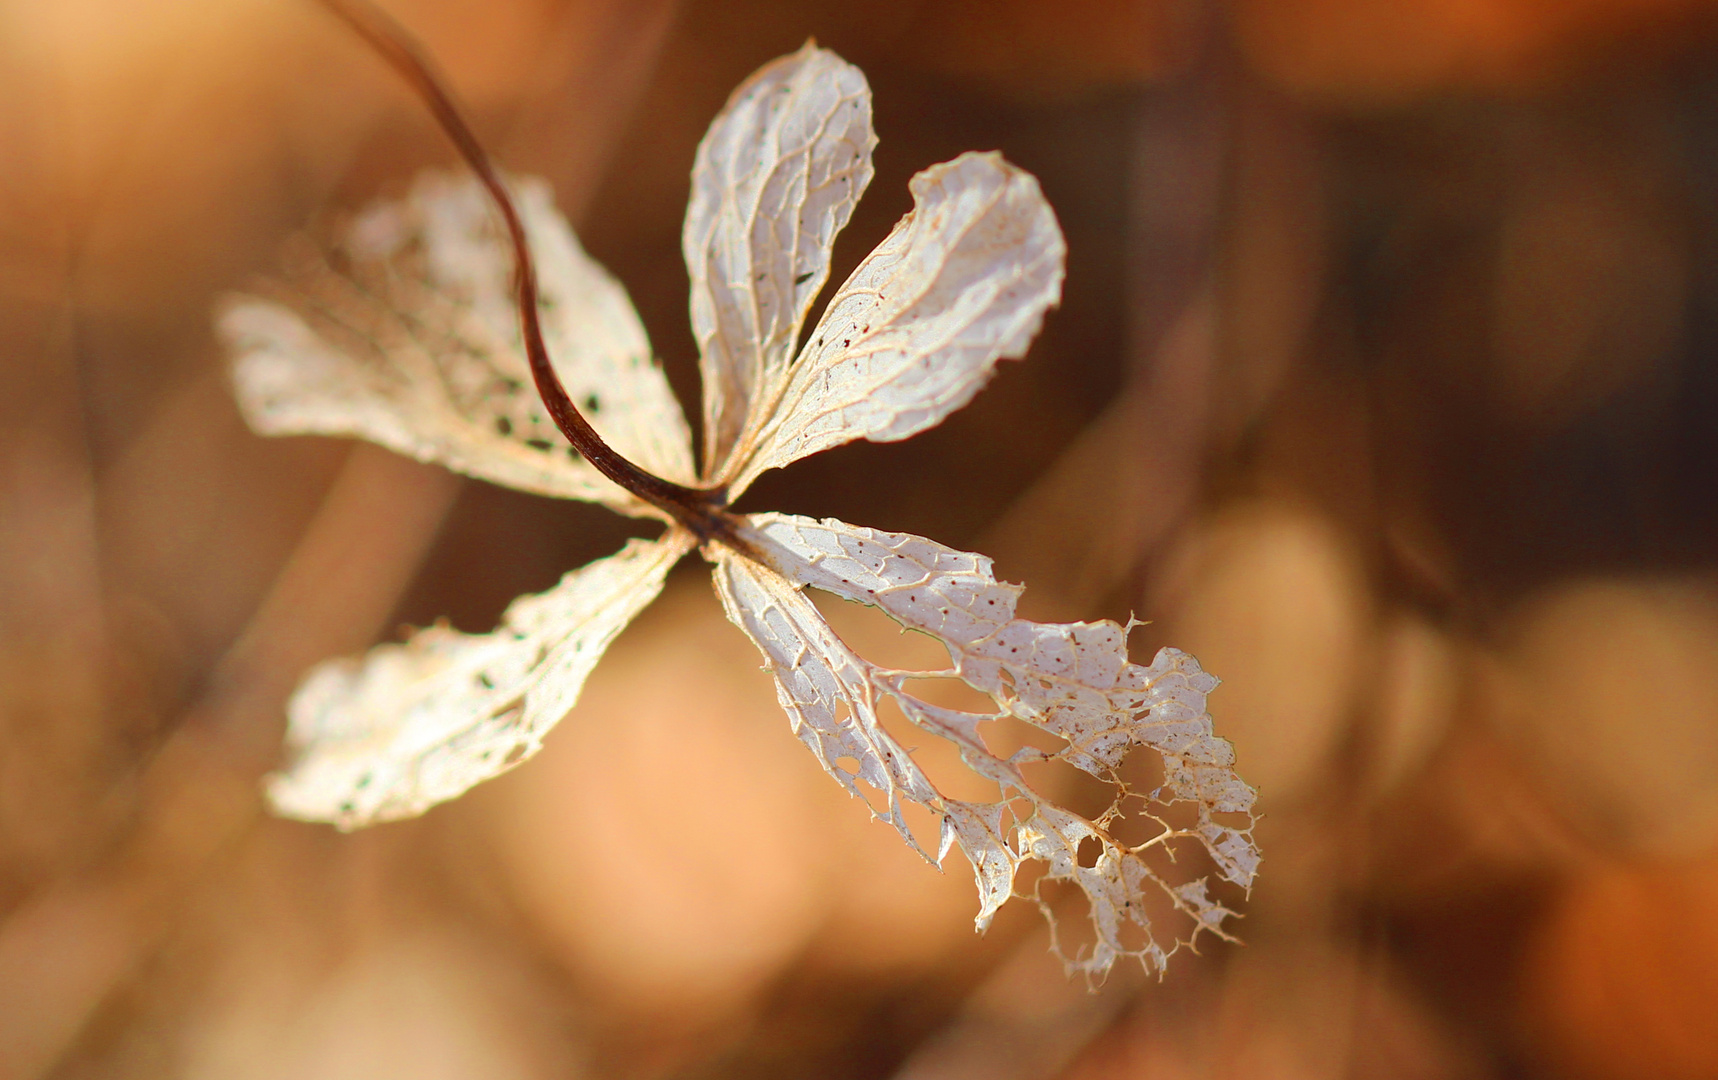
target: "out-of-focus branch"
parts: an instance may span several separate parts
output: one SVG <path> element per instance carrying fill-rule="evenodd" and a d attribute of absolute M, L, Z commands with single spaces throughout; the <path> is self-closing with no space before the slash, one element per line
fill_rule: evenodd
<path fill-rule="evenodd" d="M 1216 301 L 1208 289 L 1194 296 L 1169 331 L 1154 362 L 1115 399 L 992 528 L 984 546 L 1009 576 L 1028 581 L 1034 619 L 1065 619 L 1086 613 L 1126 582 L 1144 557 L 1186 517 L 1198 492 L 1207 445 L 1208 416 L 1215 369 Z"/>
<path fill-rule="evenodd" d="M 1005 574 L 1032 584 L 1025 598 L 1035 618 L 1075 618 L 1086 615 L 1129 578 L 1147 555 L 1184 519 L 1199 488 L 1205 463 L 1216 375 L 1220 305 L 1217 264 L 1232 124 L 1222 56 L 1208 57 L 1187 79 L 1142 96 L 1135 109 L 1130 160 L 1126 287 L 1130 362 L 1124 389 L 990 530 L 983 544 Z"/>
<path fill-rule="evenodd" d="M 20 908 L 0 930 L 0 1076 L 28 1078 L 50 1067 L 100 1002 L 144 958 L 170 925 L 174 903 L 201 868 L 247 829 L 261 808 L 257 780 L 272 761 L 282 731 L 281 707 L 298 673 L 321 657 L 361 647 L 373 638 L 411 580 L 460 486 L 457 478 L 370 447 L 356 446 L 313 522 L 244 633 L 219 663 L 207 694 L 187 714 L 144 773 L 136 825 L 111 862 L 53 885 Z"/>

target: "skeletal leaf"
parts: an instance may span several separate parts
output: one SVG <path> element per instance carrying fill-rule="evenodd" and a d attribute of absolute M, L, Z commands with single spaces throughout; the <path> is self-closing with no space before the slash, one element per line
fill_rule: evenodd
<path fill-rule="evenodd" d="M 1099 978 L 1121 957 L 1134 957 L 1151 970 L 1161 970 L 1175 949 L 1206 931 L 1227 937 L 1221 923 L 1234 913 L 1209 900 L 1203 880 L 1176 887 L 1163 879 L 1144 856 L 1184 840 L 1204 845 L 1224 878 L 1248 887 L 1257 864 L 1250 833 L 1251 791 L 1230 773 L 1228 786 L 1213 777 L 1192 786 L 1167 784 L 1148 801 L 1193 803 L 1197 822 L 1189 829 L 1162 824 L 1159 834 L 1134 847 L 1118 843 L 1101 824 L 1058 807 L 1033 788 L 1019 768 L 1027 760 L 1057 757 L 1114 781 L 1113 764 L 1132 746 L 1148 746 L 1164 757 L 1170 775 L 1186 776 L 1180 753 L 1222 757 L 1228 746 L 1205 729 L 1204 745 L 1162 737 L 1154 711 L 1185 706 L 1187 674 L 1178 653 L 1145 670 L 1127 662 L 1124 630 L 1112 623 L 1045 627 L 1012 617 L 1019 588 L 994 582 L 987 558 L 905 535 L 771 514 L 751 516 L 740 536 L 769 566 L 732 554 L 718 555 L 717 587 L 731 619 L 753 638 L 776 677 L 779 699 L 825 769 L 858 797 L 860 780 L 886 797 L 889 821 L 917 848 L 900 812 L 901 799 L 919 803 L 940 818 L 939 862 L 958 844 L 972 866 L 980 895 L 979 929 L 1013 893 L 1018 869 L 1027 860 L 1044 864 L 1043 880 L 1072 882 L 1085 895 L 1094 943 L 1083 952 L 1063 956 L 1071 968 Z M 911 692 L 911 680 L 922 673 L 882 670 L 854 654 L 834 636 L 798 587 L 806 584 L 880 608 L 946 643 L 962 679 L 991 695 L 999 710 L 993 715 L 960 712 L 928 704 Z M 888 699 L 917 727 L 955 743 L 968 767 L 997 785 L 998 799 L 990 803 L 946 799 L 877 724 L 877 708 Z M 1107 709 L 1124 748 L 1107 748 L 1108 766 L 1070 740 L 1063 750 L 1002 757 L 990 750 L 981 725 L 1010 713 L 1066 738 L 1070 719 L 1055 712 L 1072 701 L 1076 708 Z M 1139 897 L 1148 886 L 1193 923 L 1192 932 L 1162 939 Z M 1216 824 L 1214 813 L 1250 815 L 1247 830 Z M 1089 840 L 1100 845 L 1094 864 L 1082 866 L 1078 851 Z M 1108 629 L 1096 645 L 1072 632 Z M 1153 679 L 1169 683 L 1174 693 L 1151 695 Z M 840 757 L 859 763 L 854 775 L 838 766 Z"/>
<path fill-rule="evenodd" d="M 1205 896 L 1203 880 L 1193 894 L 1164 881 L 1144 858 L 1147 851 L 1168 845 L 1187 834 L 1167 827 L 1147 842 L 1130 848 L 1119 843 L 1099 824 L 1057 806 L 1032 787 L 1021 771 L 1019 757 L 1005 759 L 992 752 L 978 733 L 979 724 L 994 717 L 958 712 L 926 704 L 905 689 L 912 673 L 873 671 L 873 677 L 915 725 L 956 743 L 968 768 L 997 784 L 1000 796 L 993 804 L 942 800 L 942 856 L 958 843 L 972 867 L 982 903 L 974 925 L 983 931 L 1002 904 L 1015 894 L 1014 881 L 1022 864 L 1033 861 L 1043 864 L 1043 876 L 1031 890 L 1052 926 L 1053 946 L 1070 969 L 1100 979 L 1123 957 L 1135 958 L 1149 971 L 1162 971 L 1170 955 L 1205 932 L 1228 938 L 1221 921 L 1233 913 L 1209 903 L 1198 905 L 1193 898 Z M 1094 942 L 1088 947 L 1070 954 L 1056 935 L 1058 919 L 1040 890 L 1045 882 L 1070 882 L 1084 894 Z M 1154 925 L 1141 897 L 1149 886 L 1193 924 L 1185 936 Z M 1081 866 L 1079 851 L 1086 841 L 1095 841 L 1100 847 L 1093 867 Z M 1022 799 L 1028 808 L 1023 815 L 1017 804 Z"/>
<path fill-rule="evenodd" d="M 871 96 L 862 72 L 833 54 L 810 45 L 766 65 L 736 89 L 698 148 L 682 244 L 691 282 L 691 321 L 700 350 L 703 381 L 707 470 L 731 455 L 769 411 L 785 380 L 787 367 L 810 304 L 827 281 L 832 245 L 872 176 Z"/>
<path fill-rule="evenodd" d="M 1066 248 L 1058 224 L 1035 179 L 992 153 L 970 153 L 917 174 L 910 183 L 916 206 L 837 291 L 792 370 L 787 388 L 752 457 L 731 463 L 736 493 L 762 472 L 852 440 L 897 441 L 934 426 L 967 403 L 990 378 L 999 359 L 1023 357 L 1048 308 L 1059 302 Z"/>
<path fill-rule="evenodd" d="M 668 569 L 693 546 L 689 535 L 677 531 L 660 541 L 632 541 L 620 552 L 567 574 L 552 590 L 514 601 L 493 633 L 470 636 L 439 626 L 421 630 L 406 644 L 379 646 L 361 661 L 337 660 L 319 666 L 305 679 L 289 704 L 288 748 L 298 753 L 287 769 L 271 778 L 268 794 L 277 814 L 352 828 L 412 816 L 510 768 L 538 752 L 543 736 L 573 707 L 586 678 L 613 639 L 659 592 Z"/>
<path fill-rule="evenodd" d="M 540 494 L 601 502 L 625 513 L 659 515 L 608 480 L 575 453 L 547 415 L 536 392 L 520 341 L 511 283 L 511 252 L 478 184 L 431 173 L 421 178 L 405 201 L 376 206 L 356 220 L 330 259 L 305 250 L 272 300 L 241 296 L 228 303 L 217 324 L 233 355 L 236 395 L 252 427 L 261 433 L 354 435 L 469 475 Z M 652 357 L 646 336 L 621 286 L 584 253 L 540 181 L 522 181 L 515 186 L 540 271 L 545 335 L 562 381 L 597 429 L 621 452 L 668 479 L 689 480 L 692 474 L 689 433 L 677 402 Z"/>
<path fill-rule="evenodd" d="M 1166 796 L 1197 807 L 1198 837 L 1227 879 L 1246 887 L 1252 883 L 1258 860 L 1249 832 L 1216 822 L 1214 814 L 1250 814 L 1255 794 L 1233 773 L 1233 747 L 1215 734 L 1204 700 L 1217 683 L 1189 655 L 1167 647 L 1146 667 L 1128 660 L 1125 628 L 1113 623 L 1038 624 L 1013 616 L 1021 587 L 995 582 L 988 557 L 953 549 L 920 537 L 786 515 L 752 515 L 741 535 L 771 566 L 789 580 L 880 608 L 904 625 L 939 638 L 949 650 L 957 674 L 970 685 L 992 696 L 1003 710 L 1067 741 L 1057 756 L 1095 776 L 1108 779 L 1132 746 L 1149 747 L 1164 760 Z"/>

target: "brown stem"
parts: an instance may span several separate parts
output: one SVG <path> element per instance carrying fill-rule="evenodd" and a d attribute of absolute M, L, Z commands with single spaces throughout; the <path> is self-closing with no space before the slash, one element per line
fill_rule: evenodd
<path fill-rule="evenodd" d="M 368 0 L 319 0 L 377 52 L 418 93 L 468 165 L 476 173 L 504 220 L 515 255 L 516 295 L 523 341 L 537 390 L 555 424 L 578 451 L 604 475 L 634 495 L 660 509 L 704 539 L 727 539 L 733 534 L 724 490 L 690 488 L 667 481 L 634 464 L 607 444 L 576 408 L 550 362 L 539 321 L 536 270 L 521 218 L 484 147 L 478 141 L 429 58 L 405 29 Z"/>

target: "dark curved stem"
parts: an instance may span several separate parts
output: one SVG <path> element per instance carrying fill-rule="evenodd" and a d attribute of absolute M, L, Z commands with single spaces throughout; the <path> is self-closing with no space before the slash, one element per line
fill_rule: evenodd
<path fill-rule="evenodd" d="M 521 218 L 485 149 L 477 139 L 427 55 L 404 28 L 367 0 L 318 0 L 362 38 L 416 90 L 487 191 L 504 220 L 514 250 L 516 297 L 524 345 L 537 389 L 550 416 L 579 453 L 610 480 L 663 511 L 705 539 L 728 537 L 732 531 L 723 490 L 690 488 L 673 483 L 644 470 L 610 447 L 585 419 L 570 398 L 550 362 L 540 326 L 536 270 Z"/>

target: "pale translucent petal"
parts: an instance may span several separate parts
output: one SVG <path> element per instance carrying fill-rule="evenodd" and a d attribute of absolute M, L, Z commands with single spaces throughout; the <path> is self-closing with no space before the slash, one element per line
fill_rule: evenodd
<path fill-rule="evenodd" d="M 910 184 L 916 206 L 838 290 L 792 370 L 790 382 L 753 455 L 727 469 L 735 493 L 744 489 L 759 473 L 858 438 L 880 441 L 902 440 L 935 425 L 966 404 L 991 377 L 999 360 L 1023 357 L 1048 308 L 1059 302 L 1066 248 L 1059 226 L 1035 179 L 992 153 L 970 153 L 916 175 Z"/>
<path fill-rule="evenodd" d="M 691 281 L 691 324 L 701 352 L 707 468 L 712 470 L 755 431 L 784 385 L 786 371 L 809 307 L 828 279 L 831 246 L 872 176 L 871 96 L 862 72 L 833 54 L 810 45 L 764 66 L 735 91 L 697 149 L 682 246 Z"/>
<path fill-rule="evenodd" d="M 910 846 L 929 859 L 901 812 L 905 801 L 915 802 L 941 816 L 938 865 L 957 842 L 973 866 L 981 898 L 978 928 L 987 928 L 996 910 L 1010 897 L 1018 858 L 1005 841 L 1002 824 L 1003 804 L 978 804 L 943 799 L 909 754 L 880 724 L 876 710 L 882 697 L 892 698 L 914 722 L 958 743 L 969 760 L 980 759 L 1006 781 L 1025 787 L 1014 768 L 988 754 L 976 733 L 979 717 L 930 706 L 906 693 L 899 683 L 851 651 L 834 633 L 821 614 L 797 587 L 752 560 L 723 549 L 716 550 L 715 585 L 729 618 L 755 642 L 775 678 L 778 700 L 789 716 L 794 733 L 813 753 L 825 770 L 857 798 L 866 799 L 859 780 L 884 797 L 886 811 L 875 815 L 895 827 Z M 843 759 L 855 763 L 852 773 L 840 765 Z"/>
<path fill-rule="evenodd" d="M 1001 904 L 1011 897 L 1018 868 L 1029 859 L 1044 863 L 1044 875 L 1032 891 L 1056 935 L 1058 918 L 1041 893 L 1043 880 L 1074 883 L 1085 896 L 1093 943 L 1070 955 L 1058 938 L 1053 945 L 1070 969 L 1100 979 L 1122 958 L 1133 958 L 1149 971 L 1162 971 L 1173 952 L 1205 932 L 1228 938 L 1222 922 L 1234 913 L 1208 898 L 1205 878 L 1174 886 L 1144 859 L 1145 852 L 1193 832 L 1166 828 L 1157 838 L 1132 848 L 1122 845 L 1098 823 L 1055 805 L 1027 782 L 1016 761 L 993 754 L 977 734 L 978 723 L 995 718 L 935 707 L 915 697 L 906 689 L 913 674 L 871 670 L 872 679 L 918 727 L 954 742 L 972 771 L 996 783 L 1002 798 L 992 804 L 944 800 L 934 808 L 942 812 L 942 856 L 957 842 L 973 867 L 982 903 L 974 924 L 983 931 Z M 1192 930 L 1174 937 L 1154 925 L 1141 896 L 1150 888 L 1191 923 Z M 1080 849 L 1089 840 L 1098 846 L 1092 866 L 1081 865 Z"/>
<path fill-rule="evenodd" d="M 1012 896 L 1019 859 L 1009 846 L 1003 820 L 1006 808 L 1002 802 L 980 803 L 945 800 L 939 861 L 946 857 L 952 844 L 958 843 L 973 869 L 980 900 L 980 909 L 974 924 L 981 931 L 988 928 L 997 912 Z"/>
<path fill-rule="evenodd" d="M 612 640 L 660 591 L 666 573 L 694 542 L 678 529 L 658 541 L 631 541 L 621 552 L 569 573 L 551 590 L 514 601 L 493 633 L 472 636 L 439 626 L 419 631 L 406 643 L 379 646 L 363 658 L 332 661 L 312 670 L 289 703 L 288 748 L 294 756 L 288 768 L 272 777 L 267 792 L 276 812 L 287 817 L 334 823 L 345 829 L 412 816 L 504 771 L 537 752 L 544 735 L 573 707 L 587 676 Z"/>
<path fill-rule="evenodd" d="M 329 259 L 304 249 L 271 298 L 239 297 L 228 302 L 217 324 L 233 355 L 236 394 L 249 423 L 260 433 L 346 435 L 369 439 L 403 454 L 507 486 L 546 495 L 591 500 L 634 514 L 656 514 L 606 479 L 574 452 L 544 411 L 523 353 L 512 295 L 512 254 L 477 182 L 432 173 L 421 177 L 406 199 L 373 207 L 355 221 Z M 667 479 L 692 478 L 691 436 L 623 288 L 582 250 L 541 181 L 523 180 L 513 184 L 540 270 L 544 335 L 562 381 L 599 432 L 621 453 Z"/>
<path fill-rule="evenodd" d="M 937 802 L 937 793 L 906 751 L 881 727 L 876 711 L 878 692 L 870 679 L 870 667 L 842 643 L 803 593 L 766 568 L 722 548 L 715 567 L 715 586 L 729 618 L 757 644 L 776 680 L 778 701 L 789 715 L 794 733 L 814 754 L 823 768 L 857 798 L 866 798 L 856 781 L 862 781 L 885 798 L 886 809 L 876 815 L 896 827 L 909 844 L 924 854 L 902 815 L 903 799 L 929 805 Z M 838 764 L 844 758 L 856 763 L 852 774 Z"/>
<path fill-rule="evenodd" d="M 1123 903 L 1145 881 L 1156 883 L 1201 928 L 1219 932 L 1227 910 L 1161 878 L 1139 857 L 1144 850 L 1184 841 L 1201 845 L 1224 879 L 1249 888 L 1256 876 L 1260 856 L 1252 837 L 1254 793 L 1234 772 L 1232 747 L 1215 734 L 1204 698 L 1217 683 L 1186 653 L 1164 648 L 1150 665 L 1132 664 L 1126 653 L 1127 629 L 1115 623 L 1037 624 L 1014 616 L 1020 587 L 995 581 L 988 558 L 909 535 L 784 515 L 750 515 L 737 535 L 758 557 L 789 581 L 880 608 L 907 627 L 938 637 L 950 651 L 954 674 L 992 697 L 998 708 L 1066 741 L 1060 749 L 1000 760 L 987 749 L 977 730 L 984 717 L 933 708 L 912 698 L 899 672 L 874 676 L 915 724 L 957 743 L 967 764 L 981 775 L 1032 800 L 1034 811 L 1019 824 L 1010 858 L 1044 860 L 1050 879 L 1071 879 L 1086 892 L 1099 944 L 1073 964 L 1090 972 L 1105 971 L 1117 955 L 1136 956 L 1150 968 L 1166 958 L 1155 943 L 1123 945 L 1124 923 L 1145 927 L 1143 909 Z M 1018 771 L 1017 762 L 1055 758 L 1112 782 L 1122 758 L 1134 747 L 1150 748 L 1163 761 L 1164 784 L 1145 798 L 1148 805 L 1186 808 L 1191 820 L 1175 827 L 1160 817 L 1161 834 L 1131 849 L 1119 845 L 1094 823 L 1059 809 L 1034 794 Z M 1000 828 L 970 809 L 957 814 L 944 809 L 944 847 L 958 841 L 974 864 L 988 911 L 997 878 Z M 1099 840 L 1103 853 L 1094 866 L 1081 866 L 1075 855 L 1085 839 Z"/>
<path fill-rule="evenodd" d="M 734 554 L 723 555 L 717 577 L 732 618 L 753 636 L 777 673 L 781 699 L 799 726 L 811 714 L 817 727 L 845 731 L 852 715 L 873 726 L 878 701 L 891 700 L 913 724 L 956 745 L 966 766 L 998 787 L 992 803 L 946 800 L 927 782 L 891 788 L 940 816 L 940 858 L 958 845 L 972 864 L 980 895 L 980 929 L 1013 893 L 1017 870 L 1027 859 L 1044 863 L 1043 880 L 1071 882 L 1086 895 L 1093 944 L 1066 958 L 1071 968 L 1099 977 L 1123 956 L 1160 971 L 1173 951 L 1205 932 L 1227 937 L 1222 922 L 1233 913 L 1209 898 L 1203 879 L 1175 884 L 1146 858 L 1184 843 L 1202 847 L 1224 879 L 1249 888 L 1259 859 L 1251 836 L 1253 792 L 1232 772 L 1232 750 L 1213 733 L 1203 697 L 1216 683 L 1185 654 L 1165 649 L 1149 668 L 1128 661 L 1125 629 L 1114 623 L 1042 625 L 1014 617 L 1020 587 L 995 582 L 989 559 L 912 536 L 765 513 L 744 519 L 736 538 L 769 569 Z M 877 669 L 842 646 L 797 588 L 807 585 L 881 608 L 905 625 L 943 640 L 956 666 L 944 674 Z M 1127 794 L 1114 769 L 1133 747 L 1149 747 L 1164 761 L 1165 784 L 1142 799 L 1159 832 L 1140 845 L 1122 845 L 1104 827 Z M 1118 803 L 1091 820 L 1057 806 L 1028 783 L 1023 764 L 1059 758 L 1118 785 Z M 954 673 L 991 697 L 999 711 L 992 715 L 956 711 L 926 703 L 911 691 L 915 678 Z M 980 731 L 986 722 L 1011 713 L 1066 741 L 1058 751 L 1025 750 L 1004 758 L 990 749 Z M 1140 895 L 1148 889 L 1192 924 L 1191 932 L 1171 936 L 1153 924 Z M 824 744 L 819 757 L 849 756 L 863 762 L 867 745 L 849 740 Z M 1081 845 L 1096 843 L 1096 859 L 1080 859 Z M 897 744 L 873 759 L 894 765 Z M 1169 810 L 1182 807 L 1184 824 L 1171 824 Z"/>
<path fill-rule="evenodd" d="M 740 536 L 788 579 L 882 608 L 903 624 L 936 636 L 946 644 L 961 677 L 980 690 L 1007 697 L 1012 712 L 1069 741 L 1068 760 L 1095 775 L 1106 775 L 1135 743 L 1146 744 L 1200 772 L 1186 783 L 1206 794 L 1217 812 L 1243 812 L 1250 807 L 1250 789 L 1232 778 L 1233 748 L 1214 734 L 1204 699 L 1218 683 L 1182 651 L 1164 648 L 1149 667 L 1128 661 L 1125 629 L 1114 622 L 1039 624 L 1013 616 L 1021 587 L 995 581 L 988 556 L 956 550 L 920 537 L 789 515 L 750 515 Z"/>

